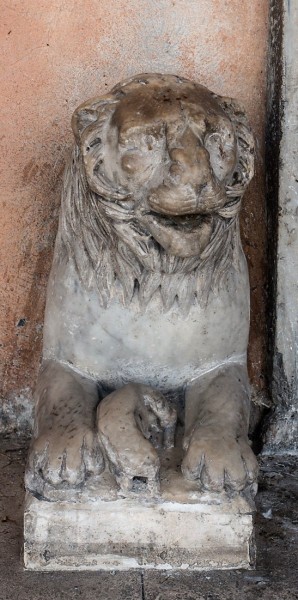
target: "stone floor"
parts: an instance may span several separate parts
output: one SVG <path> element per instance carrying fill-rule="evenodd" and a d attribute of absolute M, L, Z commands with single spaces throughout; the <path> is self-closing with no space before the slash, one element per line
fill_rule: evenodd
<path fill-rule="evenodd" d="M 23 477 L 27 448 L 27 441 L 23 439 L 2 437 L 0 443 L 0 600 L 151 600 L 255 600 L 287 600 L 298 599 L 298 478 L 297 457 L 262 457 L 261 462 L 261 470 L 259 492 L 257 500 L 258 512 L 256 519 L 257 547 L 257 569 L 253 571 L 232 571 L 200 573 L 195 574 L 162 572 L 102 573 L 58 573 L 53 574 L 24 572 L 21 562 L 22 528 Z"/>

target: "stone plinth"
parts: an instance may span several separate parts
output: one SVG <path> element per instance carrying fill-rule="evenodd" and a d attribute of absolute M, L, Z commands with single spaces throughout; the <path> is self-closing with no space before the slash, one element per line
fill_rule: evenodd
<path fill-rule="evenodd" d="M 43 571 L 82 570 L 172 569 L 205 570 L 211 569 L 252 568 L 254 560 L 253 525 L 252 519 L 253 511 L 251 503 L 242 496 L 228 497 L 224 494 L 220 495 L 200 494 L 188 483 L 187 488 L 175 494 L 179 501 L 174 500 L 172 490 L 179 482 L 171 480 L 163 487 L 161 498 L 157 499 L 131 494 L 130 498 L 122 498 L 116 491 L 113 499 L 107 499 L 108 482 L 94 485 L 72 496 L 71 501 L 60 493 L 60 499 L 40 500 L 27 493 L 25 511 L 24 534 L 24 561 L 26 569 Z"/>

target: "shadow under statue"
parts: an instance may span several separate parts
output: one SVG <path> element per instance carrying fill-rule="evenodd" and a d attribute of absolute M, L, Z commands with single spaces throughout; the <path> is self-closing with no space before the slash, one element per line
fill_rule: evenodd
<path fill-rule="evenodd" d="M 25 543 L 25 566 L 30 569 L 48 570 L 71 569 L 185 568 L 194 569 L 246 567 L 253 565 L 252 516 L 258 466 L 247 437 L 250 399 L 246 362 L 249 324 L 249 285 L 246 261 L 241 247 L 238 217 L 243 194 L 253 175 L 254 141 L 243 111 L 233 99 L 220 97 L 199 84 L 174 75 L 142 74 L 116 85 L 109 94 L 88 101 L 76 110 L 71 120 L 76 144 L 65 174 L 60 221 L 48 289 L 44 333 L 43 363 L 37 380 L 35 426 L 26 472 Z"/>

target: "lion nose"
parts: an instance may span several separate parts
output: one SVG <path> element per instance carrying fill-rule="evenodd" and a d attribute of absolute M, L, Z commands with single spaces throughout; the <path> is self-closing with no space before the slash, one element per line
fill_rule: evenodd
<path fill-rule="evenodd" d="M 148 198 L 148 203 L 151 209 L 166 215 L 175 216 L 181 216 L 193 214 L 202 214 L 209 213 L 223 204 L 224 200 L 223 192 L 218 182 L 215 177 L 211 166 L 209 153 L 196 137 L 192 134 L 184 137 L 181 144 L 177 144 L 169 150 L 169 155 L 171 162 L 169 170 L 169 176 L 160 187 L 152 191 Z"/>
<path fill-rule="evenodd" d="M 203 185 L 209 181 L 211 176 L 211 170 L 209 153 L 204 146 L 202 140 L 194 133 L 189 126 L 179 136 L 169 136 L 168 143 L 169 155 L 171 163 L 169 171 L 174 184 L 182 184 Z"/>
<path fill-rule="evenodd" d="M 170 167 L 170 175 L 177 184 L 190 184 L 198 186 L 206 184 L 210 179 L 212 175 L 208 151 L 201 145 L 191 146 L 175 148 L 170 151 L 171 166 Z"/>

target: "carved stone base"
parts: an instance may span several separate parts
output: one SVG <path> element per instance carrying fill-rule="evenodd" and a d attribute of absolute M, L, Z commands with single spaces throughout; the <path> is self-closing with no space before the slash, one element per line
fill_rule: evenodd
<path fill-rule="evenodd" d="M 24 564 L 27 569 L 43 571 L 84 570 L 173 569 L 203 570 L 241 568 L 252 568 L 254 564 L 254 553 L 252 508 L 244 498 L 238 496 L 233 499 L 218 496 L 202 495 L 200 501 L 186 503 L 166 500 L 158 501 L 133 498 L 106 500 L 82 497 L 78 502 L 39 500 L 27 493 L 25 512 L 24 535 Z"/>

